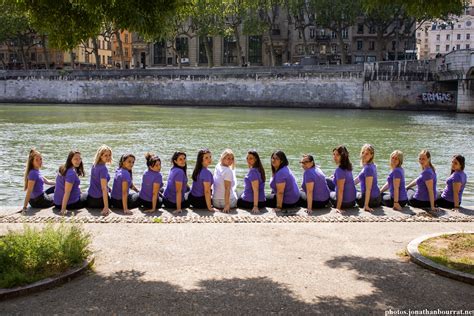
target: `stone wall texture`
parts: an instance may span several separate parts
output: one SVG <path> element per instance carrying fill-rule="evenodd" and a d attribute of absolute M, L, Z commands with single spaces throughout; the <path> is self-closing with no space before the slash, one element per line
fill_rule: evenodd
<path fill-rule="evenodd" d="M 7 103 L 68 103 L 113 104 L 184 105 L 221 106 L 263 106 L 286 107 L 326 107 L 428 110 L 439 110 L 456 111 L 456 91 L 452 92 L 454 101 L 433 101 L 425 102 L 421 95 L 438 89 L 433 81 L 366 81 L 362 78 L 292 78 L 290 79 L 258 79 L 179 80 L 131 79 L 97 80 L 59 80 L 37 79 L 0 80 L 0 102 Z"/>

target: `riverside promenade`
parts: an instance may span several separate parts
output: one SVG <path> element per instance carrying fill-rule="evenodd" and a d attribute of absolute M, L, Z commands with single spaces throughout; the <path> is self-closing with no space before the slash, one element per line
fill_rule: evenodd
<path fill-rule="evenodd" d="M 188 211 L 176 217 L 164 210 L 148 216 L 135 209 L 130 217 L 115 212 L 103 219 L 97 210 L 81 210 L 63 217 L 49 209 L 38 211 L 29 209 L 24 215 L 11 208 L 1 208 L 0 234 L 10 229 L 21 229 L 24 223 L 40 223 L 66 221 L 82 222 L 85 230 L 91 233 L 95 262 L 93 271 L 62 286 L 32 295 L 0 302 L 1 314 L 11 315 L 40 314 L 74 315 L 93 314 L 133 315 L 141 314 L 176 315 L 307 315 L 314 314 L 337 315 L 387 315 L 391 312 L 428 311 L 474 311 L 474 291 L 471 285 L 443 277 L 409 262 L 402 252 L 410 241 L 420 236 L 432 233 L 473 230 L 474 208 L 468 207 L 455 214 L 447 210 L 438 217 L 430 217 L 422 210 L 409 208 L 399 213 L 388 208 L 378 208 L 371 214 L 355 208 L 340 216 L 333 208 L 315 212 L 308 217 L 301 208 L 294 216 L 280 216 L 268 210 L 257 216 L 243 210 L 236 210 L 230 214 Z"/>

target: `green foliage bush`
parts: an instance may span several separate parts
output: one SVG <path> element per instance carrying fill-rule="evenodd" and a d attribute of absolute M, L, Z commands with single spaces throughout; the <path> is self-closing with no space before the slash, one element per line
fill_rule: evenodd
<path fill-rule="evenodd" d="M 27 284 L 64 272 L 70 268 L 81 264 L 91 253 L 89 249 L 90 241 L 90 235 L 84 232 L 81 227 L 73 225 L 67 225 L 63 224 L 56 226 L 49 224 L 42 230 L 40 230 L 27 226 L 21 232 L 10 231 L 4 236 L 0 237 L 0 288 L 9 288 Z"/>

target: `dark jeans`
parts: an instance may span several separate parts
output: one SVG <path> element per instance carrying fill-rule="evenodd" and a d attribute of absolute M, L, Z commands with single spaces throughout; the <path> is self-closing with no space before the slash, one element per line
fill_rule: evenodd
<path fill-rule="evenodd" d="M 87 198 L 87 207 L 92 208 L 100 209 L 104 208 L 104 206 L 103 197 L 97 198 L 92 197 L 88 195 Z M 110 197 L 108 197 L 109 206 L 110 208 L 111 201 Z"/>
<path fill-rule="evenodd" d="M 431 208 L 431 206 L 430 201 L 424 201 L 418 200 L 414 198 L 413 197 L 415 193 L 415 191 L 411 188 L 407 190 L 408 202 L 409 205 L 414 207 L 421 208 Z"/>
<path fill-rule="evenodd" d="M 393 207 L 394 203 L 394 200 L 388 192 L 384 192 L 383 194 L 382 192 L 382 205 L 389 207 Z M 401 201 L 399 199 L 399 204 L 402 208 L 403 207 L 409 202 L 407 200 Z"/>
<path fill-rule="evenodd" d="M 374 198 L 372 196 L 369 201 L 369 207 L 373 208 L 375 207 L 379 207 L 381 204 L 381 197 L 380 195 Z M 359 207 L 362 208 L 364 207 L 365 199 L 365 194 L 363 194 L 360 192 L 358 192 L 356 196 L 356 201 Z"/>
<path fill-rule="evenodd" d="M 137 202 L 139 207 L 142 207 L 146 209 L 151 209 L 153 206 L 151 201 L 147 201 L 142 199 L 143 198 L 138 197 Z M 156 197 L 158 198 L 156 205 L 156 209 L 159 209 L 161 206 L 163 201 L 161 197 L 160 196 Z"/>
<path fill-rule="evenodd" d="M 163 203 L 166 208 L 175 209 L 177 208 L 177 205 L 171 201 L 170 201 L 165 198 L 163 198 Z M 186 195 L 185 197 L 181 203 L 181 208 L 183 209 L 189 207 L 189 202 L 186 198 Z M 205 208 L 207 209 L 207 205 Z"/>
<path fill-rule="evenodd" d="M 55 186 L 48 188 L 43 194 L 33 199 L 30 199 L 29 203 L 31 207 L 36 208 L 48 208 L 53 206 L 54 204 L 54 194 Z"/>
<path fill-rule="evenodd" d="M 266 204 L 265 202 L 266 207 L 275 208 L 277 203 L 276 194 L 272 193 L 266 196 Z M 292 208 L 299 207 L 301 198 L 301 193 L 300 196 L 299 200 L 292 204 L 282 203 L 282 209 Z M 253 207 L 253 202 L 252 204 L 252 209 Z"/>
<path fill-rule="evenodd" d="M 86 207 L 87 199 L 87 193 L 82 193 L 79 200 L 78 201 L 73 203 L 67 204 L 66 209 L 70 210 L 74 210 L 79 209 Z M 61 209 L 61 205 L 55 205 L 56 208 Z"/>
<path fill-rule="evenodd" d="M 138 193 L 129 193 L 128 195 L 127 202 L 127 206 L 129 210 L 132 209 L 136 208 L 139 206 L 138 201 Z M 113 208 L 119 209 L 123 210 L 123 206 L 122 199 L 118 200 L 118 199 L 111 198 L 111 204 Z"/>
<path fill-rule="evenodd" d="M 191 194 L 189 194 L 187 199 L 190 206 L 191 206 L 198 209 L 208 209 L 205 197 L 206 196 L 196 197 Z M 212 205 L 212 202 L 211 203 Z"/>
<path fill-rule="evenodd" d="M 445 199 L 440 196 L 435 202 L 435 205 L 439 206 L 437 207 L 448 208 L 454 208 L 454 202 L 451 202 Z"/>
<path fill-rule="evenodd" d="M 328 199 L 325 201 L 317 201 L 313 200 L 312 204 L 312 208 L 315 209 L 319 209 L 328 207 L 330 200 Z M 306 208 L 307 208 L 307 197 L 305 193 L 306 192 L 301 192 L 300 197 L 300 201 L 299 199 L 300 204 L 299 206 Z"/>
<path fill-rule="evenodd" d="M 341 204 L 341 208 L 344 209 L 351 208 L 355 206 L 356 203 L 355 199 L 354 201 L 344 202 L 344 200 Z M 337 207 L 337 198 L 335 190 L 334 192 L 330 192 L 330 200 L 333 207 Z"/>

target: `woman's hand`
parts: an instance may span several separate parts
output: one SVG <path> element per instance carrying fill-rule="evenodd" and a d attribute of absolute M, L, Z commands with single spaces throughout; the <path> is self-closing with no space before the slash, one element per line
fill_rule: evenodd
<path fill-rule="evenodd" d="M 103 216 L 105 216 L 109 215 L 111 211 L 110 210 L 108 207 L 104 207 L 101 212 L 102 217 Z"/>
<path fill-rule="evenodd" d="M 310 215 L 311 215 L 313 211 L 312 210 L 311 208 L 307 208 L 306 211 L 307 214 Z"/>
<path fill-rule="evenodd" d="M 227 213 L 231 212 L 230 211 L 230 205 L 226 205 L 223 209 L 222 212 Z"/>
<path fill-rule="evenodd" d="M 402 208 L 398 202 L 394 202 L 393 207 L 394 210 L 401 211 L 402 209 Z"/>
<path fill-rule="evenodd" d="M 259 207 L 258 206 L 254 206 L 252 209 L 252 213 L 256 214 L 259 213 L 260 213 Z"/>

